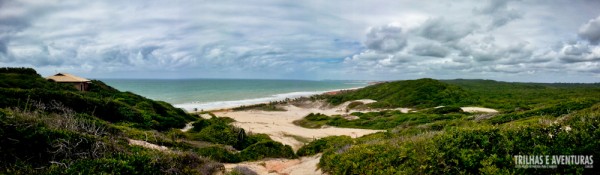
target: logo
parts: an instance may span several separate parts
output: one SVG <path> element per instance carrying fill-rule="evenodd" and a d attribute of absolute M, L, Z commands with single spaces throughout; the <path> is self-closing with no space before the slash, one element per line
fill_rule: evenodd
<path fill-rule="evenodd" d="M 560 165 L 573 166 L 583 166 L 586 168 L 593 168 L 593 155 L 514 155 L 515 168 L 556 168 Z"/>

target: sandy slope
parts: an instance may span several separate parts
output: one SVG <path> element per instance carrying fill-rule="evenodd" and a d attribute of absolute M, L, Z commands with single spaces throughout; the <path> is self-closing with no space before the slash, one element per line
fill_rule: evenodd
<path fill-rule="evenodd" d="M 324 137 L 336 135 L 346 135 L 354 138 L 381 131 L 379 130 L 374 130 L 330 127 L 315 129 L 304 128 L 295 125 L 291 122 L 301 119 L 311 113 L 321 113 L 329 115 L 343 114 L 347 114 L 345 109 L 349 102 L 333 107 L 327 107 L 322 103 L 308 103 L 304 105 L 290 105 L 282 106 L 287 111 L 259 111 L 255 110 L 245 111 L 222 111 L 213 113 L 216 115 L 230 117 L 237 121 L 233 125 L 243 128 L 248 132 L 257 133 L 263 133 L 267 134 L 274 140 L 291 146 L 295 152 L 306 143 L 302 142 Z M 299 175 L 324 174 L 319 170 L 317 170 L 317 165 L 322 155 L 318 155 L 296 159 L 272 159 L 250 162 L 245 162 L 234 164 L 224 164 L 228 172 L 236 166 L 245 166 L 260 174 L 282 174 Z M 373 100 L 358 100 L 366 104 L 374 102 Z"/>
<path fill-rule="evenodd" d="M 252 110 L 248 111 L 222 112 L 216 112 L 216 116 L 225 116 L 230 117 L 237 121 L 232 124 L 234 125 L 243 128 L 248 132 L 257 133 L 264 133 L 269 135 L 274 140 L 290 146 L 295 150 L 299 149 L 304 144 L 301 140 L 311 140 L 334 135 L 346 135 L 354 138 L 381 131 L 379 130 L 358 129 L 348 128 L 342 128 L 330 127 L 315 129 L 304 128 L 293 124 L 292 121 L 301 119 L 310 113 L 321 113 L 329 115 L 342 114 L 346 112 L 340 108 L 320 108 L 318 107 L 302 108 L 292 105 L 283 106 L 288 111 L 260 111 Z"/>

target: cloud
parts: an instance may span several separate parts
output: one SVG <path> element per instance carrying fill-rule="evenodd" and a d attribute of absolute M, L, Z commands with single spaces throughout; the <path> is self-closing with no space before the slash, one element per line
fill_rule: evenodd
<path fill-rule="evenodd" d="M 594 19 L 589 20 L 588 22 L 580 27 L 578 32 L 578 36 L 588 41 L 592 44 L 596 45 L 600 43 L 600 16 L 599 16 Z"/>
<path fill-rule="evenodd" d="M 199 77 L 331 79 L 401 79 L 419 77 L 434 77 L 454 78 L 469 77 L 480 78 L 509 77 L 513 75 L 529 76 L 533 80 L 545 73 L 568 72 L 574 77 L 581 76 L 580 80 L 593 81 L 589 76 L 599 61 L 598 10 L 600 3 L 589 1 L 503 1 L 499 0 L 435 2 L 427 1 L 365 1 L 361 3 L 340 3 L 336 1 L 319 1 L 315 0 L 282 2 L 273 0 L 196 2 L 130 1 L 47 1 L 0 1 L 0 65 L 33 66 L 45 75 L 58 70 L 87 74 L 93 77 L 120 77 L 124 75 L 134 77 L 189 78 Z"/>
<path fill-rule="evenodd" d="M 418 33 L 422 36 L 429 39 L 438 41 L 445 42 L 455 41 L 461 39 L 474 32 L 478 27 L 475 23 L 460 23 L 448 21 L 442 18 L 432 18 L 434 19 L 429 19 L 422 25 L 418 29 Z"/>
<path fill-rule="evenodd" d="M 6 45 L 8 41 L 2 40 L 0 40 L 0 54 L 7 54 L 7 45 Z"/>
<path fill-rule="evenodd" d="M 417 45 L 412 48 L 411 53 L 421 56 L 438 57 L 442 58 L 447 56 L 450 52 L 447 48 L 439 44 L 434 44 L 428 43 L 430 44 L 421 44 Z"/>
<path fill-rule="evenodd" d="M 367 38 L 365 44 L 367 48 L 373 50 L 386 53 L 391 53 L 400 51 L 406 46 L 407 42 L 401 27 L 391 25 L 382 26 L 373 28 L 366 34 Z"/>
<path fill-rule="evenodd" d="M 463 42 L 458 44 L 457 47 L 461 52 L 461 55 L 472 58 L 476 62 L 491 62 L 506 64 L 511 64 L 526 63 L 531 61 L 531 57 L 535 48 L 525 41 L 516 41 L 507 45 L 498 45 L 494 38 L 489 36 L 483 38 L 479 40 L 472 40 Z"/>
<path fill-rule="evenodd" d="M 586 62 L 591 62 L 600 61 L 600 46 L 590 46 L 584 43 L 578 42 L 579 43 L 569 44 L 565 44 L 560 51 L 559 50 L 557 55 L 563 62 L 569 63 Z"/>
<path fill-rule="evenodd" d="M 491 18 L 491 22 L 488 27 L 489 31 L 496 28 L 501 27 L 514 20 L 521 18 L 522 16 L 521 12 L 514 9 L 510 9 L 508 6 L 509 0 L 488 0 L 486 5 L 481 8 L 474 9 L 474 13 L 475 12 L 479 14 L 487 15 Z"/>

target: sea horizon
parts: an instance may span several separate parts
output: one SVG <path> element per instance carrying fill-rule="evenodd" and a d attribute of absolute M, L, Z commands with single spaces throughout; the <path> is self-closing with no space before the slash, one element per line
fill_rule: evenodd
<path fill-rule="evenodd" d="M 143 96 L 150 99 L 164 101 L 187 111 L 202 110 L 212 110 L 256 104 L 310 96 L 327 92 L 348 89 L 360 88 L 368 85 L 371 81 L 363 80 L 295 80 L 273 79 L 213 79 L 204 78 L 200 79 L 98 79 L 121 91 L 129 91 Z"/>

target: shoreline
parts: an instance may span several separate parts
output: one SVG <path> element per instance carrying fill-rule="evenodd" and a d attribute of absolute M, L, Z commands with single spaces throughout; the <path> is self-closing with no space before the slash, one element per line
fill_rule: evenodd
<path fill-rule="evenodd" d="M 314 96 L 315 95 L 322 95 L 326 94 L 333 95 L 344 91 L 348 91 L 357 90 L 368 86 L 372 84 L 367 84 L 367 85 L 359 87 L 339 89 L 329 90 L 323 91 L 301 92 L 294 92 L 286 93 L 271 95 L 270 97 L 266 97 L 250 99 L 235 100 L 227 101 L 221 101 L 202 103 L 193 103 L 172 104 L 174 107 L 182 109 L 189 113 L 210 112 L 227 111 L 237 107 L 263 104 L 267 104 L 272 102 L 283 101 L 287 99 L 293 100 L 294 99 Z"/>

